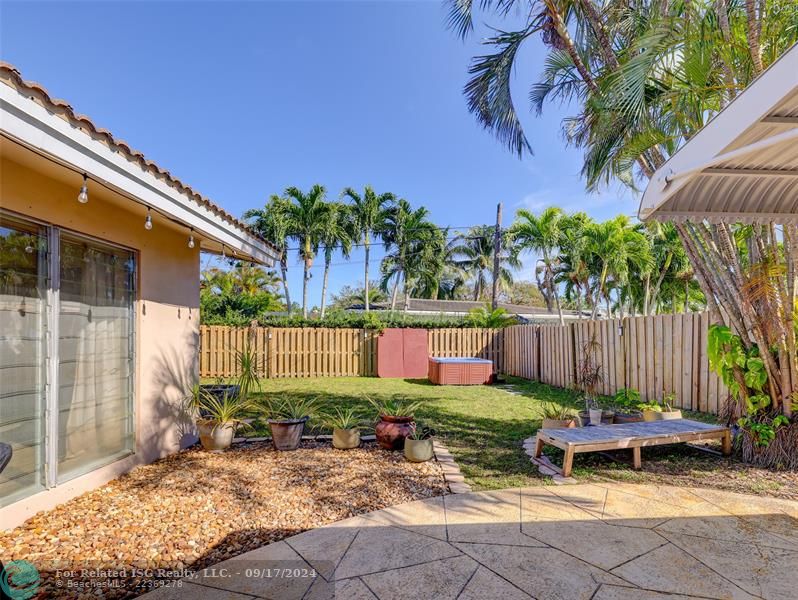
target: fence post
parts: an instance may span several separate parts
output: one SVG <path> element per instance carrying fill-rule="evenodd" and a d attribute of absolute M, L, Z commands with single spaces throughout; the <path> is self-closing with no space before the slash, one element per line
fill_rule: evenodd
<path fill-rule="evenodd" d="M 266 345 L 265 343 L 266 351 L 266 378 L 271 379 L 274 374 L 274 360 L 276 359 L 276 355 L 274 345 L 274 341 L 272 333 L 272 328 L 265 328 Z"/>

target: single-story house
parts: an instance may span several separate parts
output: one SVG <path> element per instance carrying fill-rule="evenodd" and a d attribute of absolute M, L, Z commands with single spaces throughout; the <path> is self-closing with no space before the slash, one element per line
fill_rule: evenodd
<path fill-rule="evenodd" d="M 199 280 L 201 250 L 269 265 L 278 257 L 274 248 L 244 224 L 83 115 L 77 114 L 67 102 L 52 98 L 42 86 L 23 79 L 13 66 L 0 62 L 0 449 L 11 457 L 0 473 L 0 528 L 11 528 L 27 517 L 102 484 L 137 465 L 158 459 L 193 442 L 193 425 L 180 410 L 181 401 L 198 378 Z"/>
<path fill-rule="evenodd" d="M 452 300 L 439 300 L 410 298 L 406 312 L 404 309 L 404 299 L 400 299 L 397 303 L 397 311 L 401 311 L 407 314 L 423 316 L 432 318 L 439 317 L 462 317 L 467 315 L 472 309 L 485 307 L 486 303 L 478 301 Z M 546 308 L 500 302 L 498 306 L 525 323 L 559 323 L 559 316 L 557 312 L 549 312 Z M 562 309 L 564 321 L 573 321 L 579 319 L 579 313 L 573 310 Z M 370 309 L 374 311 L 390 311 L 390 304 L 382 303 L 370 303 Z M 360 312 L 365 310 L 364 304 L 356 303 L 349 306 L 346 310 L 354 312 Z M 590 318 L 590 311 L 581 311 L 583 318 Z"/>

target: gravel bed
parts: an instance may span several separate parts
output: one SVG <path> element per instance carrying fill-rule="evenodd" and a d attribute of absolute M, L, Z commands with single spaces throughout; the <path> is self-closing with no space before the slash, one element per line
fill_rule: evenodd
<path fill-rule="evenodd" d="M 149 590 L 155 575 L 131 575 L 131 569 L 192 569 L 204 567 L 272 542 L 349 517 L 393 505 L 447 493 L 440 467 L 435 461 L 418 464 L 407 462 L 401 453 L 388 452 L 373 444 L 365 444 L 359 449 L 342 451 L 320 442 L 303 442 L 301 449 L 293 452 L 275 452 L 267 443 L 243 444 L 217 455 L 194 448 L 139 468 L 109 483 L 46 512 L 39 513 L 11 532 L 0 532 L 0 554 L 4 561 L 23 558 L 35 564 L 42 574 L 42 597 L 98 597 L 98 591 L 56 588 L 56 568 L 126 569 L 126 576 L 118 578 L 120 588 L 102 590 L 105 598 L 131 598 Z"/>

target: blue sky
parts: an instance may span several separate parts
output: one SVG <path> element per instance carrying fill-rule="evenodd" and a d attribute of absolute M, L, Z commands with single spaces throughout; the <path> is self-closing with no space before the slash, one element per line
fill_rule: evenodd
<path fill-rule="evenodd" d="M 378 2 L 181 2 L 6 2 L 0 2 L 0 55 L 22 72 L 125 141 L 237 216 L 290 185 L 306 188 L 320 182 L 334 198 L 347 186 L 373 185 L 377 191 L 391 191 L 429 209 L 435 223 L 459 227 L 494 221 L 496 202 L 504 202 L 506 221 L 521 205 L 537 210 L 554 203 L 570 210 L 585 210 L 597 219 L 636 211 L 637 201 L 630 192 L 614 188 L 597 195 L 587 195 L 579 178 L 580 153 L 564 146 L 559 124 L 568 107 L 548 106 L 540 119 L 528 111 L 527 88 L 540 71 L 545 50 L 538 39 L 528 44 L 520 60 L 513 91 L 536 155 L 519 161 L 482 129 L 468 112 L 462 93 L 470 57 L 481 52 L 479 39 L 489 31 L 483 26 L 465 43 L 445 28 L 446 11 L 441 2 L 382 1 Z M 355 251 L 348 266 L 338 257 L 331 278 L 331 291 L 362 280 L 363 251 Z M 314 269 L 310 292 L 314 304 L 319 300 L 322 275 L 320 262 Z M 290 274 L 293 297 L 301 293 L 301 267 Z M 533 257 L 527 257 L 521 277 L 531 278 Z M 502 25 L 494 16 L 486 15 L 483 22 Z"/>

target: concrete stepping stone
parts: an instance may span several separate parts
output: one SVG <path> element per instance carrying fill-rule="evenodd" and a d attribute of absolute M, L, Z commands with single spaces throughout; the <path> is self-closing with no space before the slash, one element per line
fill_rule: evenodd
<path fill-rule="evenodd" d="M 613 570 L 613 573 L 632 583 L 650 590 L 679 594 L 700 596 L 706 598 L 751 600 L 752 596 L 700 562 L 694 557 L 672 544 L 668 543 Z"/>
<path fill-rule="evenodd" d="M 250 600 L 253 596 L 241 594 L 225 590 L 212 588 L 182 580 L 179 585 L 175 584 L 168 587 L 160 587 L 147 594 L 147 600 L 184 600 L 188 598 L 208 600 Z"/>
<path fill-rule="evenodd" d="M 465 556 L 458 557 L 362 576 L 363 581 L 376 595 L 381 600 L 445 600 L 456 600 L 479 566 L 474 560 Z"/>
<path fill-rule="evenodd" d="M 326 579 L 332 579 L 335 568 L 343 557 L 361 528 L 371 526 L 373 522 L 362 517 L 355 517 L 334 523 L 328 526 L 306 532 L 287 539 L 286 543 Z"/>
<path fill-rule="evenodd" d="M 593 600 L 688 600 L 695 597 L 691 596 L 671 594 L 642 590 L 635 588 L 606 585 L 602 585 L 595 595 Z"/>
<path fill-rule="evenodd" d="M 522 490 L 522 532 L 546 544 L 564 551 L 604 570 L 609 570 L 650 551 L 666 543 L 662 537 L 651 531 L 607 524 L 591 514 L 571 504 L 554 494 L 540 489 L 528 488 Z"/>
<path fill-rule="evenodd" d="M 587 564 L 556 549 L 544 547 L 520 547 L 486 544 L 457 543 L 456 546 L 475 560 L 534 597 L 549 600 L 589 600 L 602 582 L 624 585 L 626 582 L 602 570 Z"/>
<path fill-rule="evenodd" d="M 513 489 L 493 492 L 484 492 L 444 497 L 449 542 L 470 542 L 540 546 L 544 544 L 522 534 L 521 529 L 520 490 Z"/>
<path fill-rule="evenodd" d="M 315 582 L 315 578 L 310 575 L 313 570 L 284 540 L 266 546 L 220 563 L 200 572 L 191 580 L 195 583 L 247 595 L 286 600 L 300 600 Z M 298 569 L 308 573 L 308 576 L 247 576 L 247 570 L 258 570 L 262 573 L 268 570 L 285 570 L 294 571 Z"/>
<path fill-rule="evenodd" d="M 319 578 L 313 585 L 308 593 L 302 600 L 334 600 L 338 599 L 353 600 L 379 600 L 366 586 L 359 578 L 355 578 L 329 583 Z"/>
<path fill-rule="evenodd" d="M 346 579 L 386 570 L 401 568 L 457 556 L 462 553 L 446 542 L 396 527 L 378 525 L 361 529 L 336 569 L 334 579 Z"/>
<path fill-rule="evenodd" d="M 380 524 L 407 529 L 411 531 L 445 541 L 447 540 L 446 521 L 443 496 L 397 505 L 363 516 Z"/>
<path fill-rule="evenodd" d="M 730 544 L 725 541 L 680 534 L 662 534 L 676 546 L 696 557 L 715 572 L 719 573 L 750 594 L 764 598 L 794 598 L 798 589 L 798 552 L 772 548 L 759 547 L 742 543 Z"/>
<path fill-rule="evenodd" d="M 483 566 L 479 566 L 457 600 L 485 600 L 491 598 L 503 600 L 531 600 L 532 597 Z"/>

